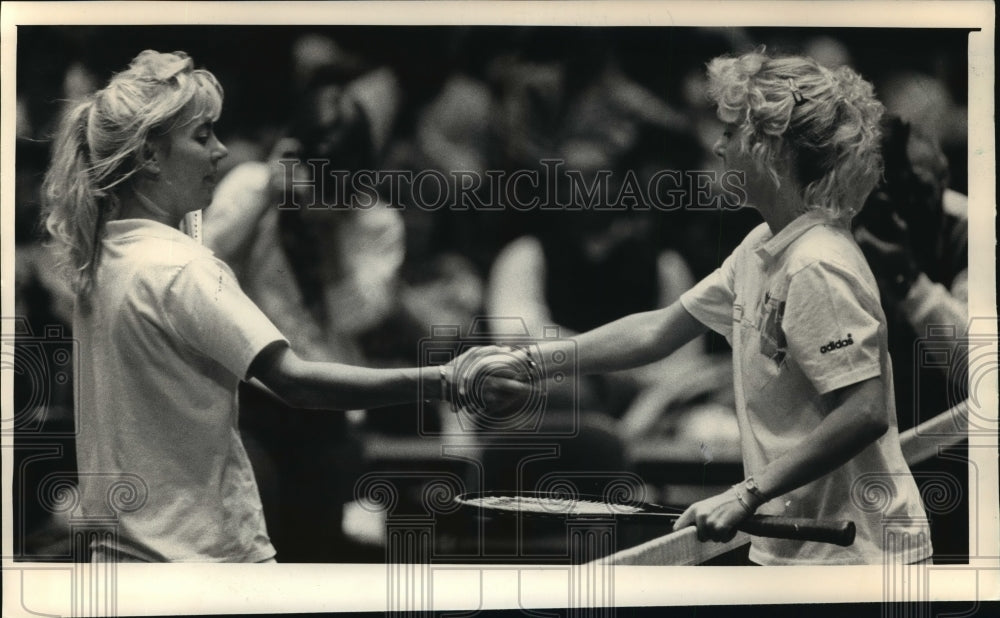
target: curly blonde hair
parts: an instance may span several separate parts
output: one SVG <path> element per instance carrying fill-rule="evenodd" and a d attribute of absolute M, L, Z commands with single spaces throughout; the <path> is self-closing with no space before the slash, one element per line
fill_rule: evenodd
<path fill-rule="evenodd" d="M 211 72 L 195 69 L 192 59 L 184 52 L 162 53 L 146 49 L 135 57 L 127 69 L 113 77 L 108 85 L 70 108 L 64 116 L 55 138 L 50 166 L 44 179 L 42 197 L 45 226 L 51 238 L 50 245 L 61 254 L 60 264 L 67 270 L 71 285 L 79 300 L 85 299 L 93 284 L 94 272 L 100 257 L 100 245 L 106 222 L 114 218 L 121 207 L 117 193 L 143 166 L 141 150 L 149 138 L 167 134 L 172 128 L 201 116 L 217 119 L 222 109 L 223 89 Z"/>
<path fill-rule="evenodd" d="M 714 58 L 708 65 L 709 96 L 716 103 L 720 120 L 738 125 L 740 146 L 776 184 L 780 184 L 778 167 L 791 155 L 794 177 L 798 180 L 807 209 L 821 209 L 833 220 L 846 224 L 859 211 L 881 175 L 880 120 L 885 108 L 875 97 L 873 86 L 848 67 L 829 70 L 807 57 L 771 57 L 762 48 L 742 56 Z"/>

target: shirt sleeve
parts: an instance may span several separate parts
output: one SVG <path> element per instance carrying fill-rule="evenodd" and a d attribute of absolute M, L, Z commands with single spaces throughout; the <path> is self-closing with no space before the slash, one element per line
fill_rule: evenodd
<path fill-rule="evenodd" d="M 260 351 L 274 342 L 288 342 L 283 335 L 252 301 L 243 292 L 230 268 L 218 259 L 205 257 L 193 260 L 184 266 L 172 282 L 165 297 L 166 320 L 180 338 L 199 353 L 214 360 L 242 379 L 246 377 L 251 363 Z"/>
<path fill-rule="evenodd" d="M 845 270 L 824 262 L 813 262 L 790 277 L 783 327 L 790 355 L 817 390 L 821 394 L 880 375 L 882 371 L 880 357 L 880 338 L 885 336 L 879 310 L 865 306 L 861 299 L 863 287 L 861 282 Z"/>
<path fill-rule="evenodd" d="M 699 282 L 680 297 L 681 304 L 691 315 L 714 331 L 722 335 L 731 342 L 733 327 L 733 309 L 735 298 L 735 258 L 739 248 L 723 262 L 720 267 Z"/>

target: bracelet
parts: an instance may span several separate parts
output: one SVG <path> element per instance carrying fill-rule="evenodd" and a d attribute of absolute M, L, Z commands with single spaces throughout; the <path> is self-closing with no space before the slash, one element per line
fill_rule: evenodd
<path fill-rule="evenodd" d="M 736 499 L 743 508 L 747 513 L 753 515 L 754 511 L 746 502 L 743 497 L 741 493 L 738 485 L 733 487 Z"/>
<path fill-rule="evenodd" d="M 450 404 L 453 411 L 456 411 L 456 407 L 450 396 L 446 365 L 439 365 L 440 392 L 440 399 Z"/>
<path fill-rule="evenodd" d="M 545 379 L 538 375 L 538 364 L 535 360 L 532 353 L 531 346 L 526 345 L 522 346 L 513 346 L 511 349 L 524 352 L 529 372 L 529 381 L 533 382 L 536 377 L 543 379 Z"/>
<path fill-rule="evenodd" d="M 767 500 L 759 488 L 753 475 L 749 475 L 742 483 L 746 490 L 760 501 L 761 504 L 768 501 Z"/>
<path fill-rule="evenodd" d="M 523 346 L 515 348 L 524 352 L 528 363 L 530 367 L 534 367 L 538 364 L 534 360 L 530 346 Z"/>

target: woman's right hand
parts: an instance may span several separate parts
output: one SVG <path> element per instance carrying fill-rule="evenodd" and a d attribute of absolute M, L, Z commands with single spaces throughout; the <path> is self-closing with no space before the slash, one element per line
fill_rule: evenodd
<path fill-rule="evenodd" d="M 449 389 L 454 407 L 463 409 L 475 415 L 484 415 L 495 419 L 516 412 L 525 406 L 532 397 L 535 390 L 541 388 L 541 376 L 534 370 L 534 362 L 526 351 L 505 346 L 490 345 L 470 349 L 449 363 L 445 370 L 451 372 Z"/>

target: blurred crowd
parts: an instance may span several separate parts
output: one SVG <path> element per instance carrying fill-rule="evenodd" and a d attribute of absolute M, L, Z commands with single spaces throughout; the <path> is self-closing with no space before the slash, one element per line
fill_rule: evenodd
<path fill-rule="evenodd" d="M 886 122 L 886 178 L 859 220 L 857 236 L 879 280 L 890 328 L 901 430 L 942 411 L 964 398 L 953 367 L 915 371 L 914 343 L 935 323 L 965 327 L 967 258 L 965 47 L 960 35 L 923 46 L 917 33 L 892 53 L 873 45 L 871 33 L 726 29 L 473 28 L 459 29 L 285 29 L 243 32 L 245 52 L 223 44 L 236 38 L 222 31 L 214 44 L 186 34 L 173 44 L 168 31 L 140 34 L 81 29 L 26 30 L 19 38 L 16 171 L 16 309 L 37 339 L 55 324 L 71 337 L 72 296 L 56 276 L 39 231 L 39 189 L 54 125 L 63 104 L 87 95 L 145 46 L 183 49 L 219 76 L 227 94 L 217 132 L 230 150 L 213 204 L 203 215 L 204 242 L 234 269 L 245 290 L 305 358 L 386 367 L 426 364 L 419 351 L 435 325 L 458 325 L 464 333 L 476 316 L 518 317 L 486 337 L 573 335 L 627 314 L 665 306 L 718 266 L 759 219 L 756 213 L 715 204 L 670 209 L 642 208 L 633 187 L 646 187 L 659 171 L 718 170 L 710 148 L 722 129 L 705 99 L 704 65 L 710 58 L 767 44 L 772 51 L 809 54 L 830 68 L 848 63 L 872 81 L 893 119 Z M 428 416 L 414 406 L 324 415 L 291 409 L 250 383 L 241 388 L 241 429 L 258 477 L 270 531 L 281 561 L 320 562 L 382 557 L 352 540 L 343 505 L 353 502 L 354 483 L 372 465 L 370 445 L 391 438 L 423 439 L 455 422 L 447 411 Z M 739 461 L 727 345 L 721 338 L 705 337 L 658 365 L 552 387 L 548 405 L 580 413 L 581 431 L 563 443 L 559 464 L 524 468 L 528 485 L 552 468 L 627 471 L 635 444 L 655 438 L 694 446 L 694 459 Z M 588 183 L 606 177 L 606 191 L 588 195 L 562 174 L 550 184 L 510 183 L 507 205 L 564 196 L 559 209 L 497 207 L 499 198 L 488 183 L 464 185 L 465 179 L 533 173 L 547 179 L 555 160 Z M 61 538 L 45 508 L 28 500 L 21 527 L 25 553 L 39 555 Z M 47 426 L 72 430 L 72 384 L 44 384 Z M 377 170 L 436 172 L 451 185 L 406 183 L 394 188 L 370 182 Z M 514 487 L 516 462 L 499 459 L 487 467 L 486 488 Z M 71 439 L 61 455 L 22 480 L 24 488 L 73 461 Z M 22 374 L 15 390 L 18 411 L 31 409 L 38 385 Z M 683 205 L 697 204 L 696 192 L 720 188 L 682 181 L 673 188 Z M 441 191 L 470 201 L 427 207 Z M 99 37 L 111 42 L 102 52 L 89 49 Z M 304 164 L 328 160 L 327 168 Z"/>

